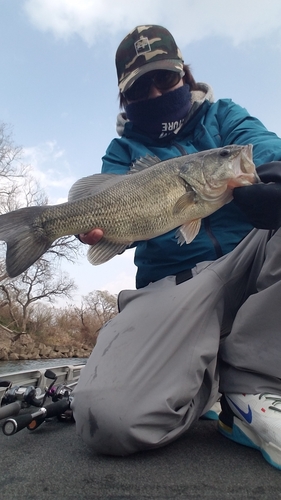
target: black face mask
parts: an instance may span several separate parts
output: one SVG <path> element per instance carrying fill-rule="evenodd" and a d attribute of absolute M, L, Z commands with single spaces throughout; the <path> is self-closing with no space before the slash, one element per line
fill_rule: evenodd
<path fill-rule="evenodd" d="M 161 138 L 174 133 L 182 124 L 191 107 L 191 96 L 188 83 L 177 89 L 168 92 L 159 97 L 131 103 L 127 105 L 125 109 L 128 119 L 141 131 L 153 138 Z"/>

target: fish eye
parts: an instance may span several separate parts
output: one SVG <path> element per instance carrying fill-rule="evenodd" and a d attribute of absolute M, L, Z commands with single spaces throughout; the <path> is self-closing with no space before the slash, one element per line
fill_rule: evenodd
<path fill-rule="evenodd" d="M 230 154 L 230 150 L 228 149 L 224 149 L 220 152 L 220 156 L 225 157 L 229 155 Z"/>

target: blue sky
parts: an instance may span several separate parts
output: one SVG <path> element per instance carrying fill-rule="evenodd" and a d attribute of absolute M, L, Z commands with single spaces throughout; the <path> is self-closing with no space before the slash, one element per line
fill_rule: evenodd
<path fill-rule="evenodd" d="M 78 178 L 100 171 L 102 157 L 112 138 L 116 136 L 115 126 L 118 110 L 118 92 L 114 61 L 116 48 L 124 36 L 138 24 L 162 24 L 172 32 L 183 54 L 186 63 L 190 64 L 196 80 L 209 83 L 213 88 L 216 99 L 229 97 L 255 115 L 269 128 L 281 136 L 281 112 L 280 95 L 281 71 L 281 0 L 178 0 L 160 0 L 138 2 L 129 0 L 0 0 L 0 57 L 1 79 L 0 121 L 12 126 L 14 142 L 23 148 L 25 162 L 31 164 L 34 172 L 52 204 L 64 201 L 71 186 Z M 93 290 L 106 290 L 117 294 L 121 289 L 134 287 L 133 251 L 128 251 L 101 266 L 92 267 L 84 256 L 74 265 L 63 266 L 79 287 L 74 301 Z"/>

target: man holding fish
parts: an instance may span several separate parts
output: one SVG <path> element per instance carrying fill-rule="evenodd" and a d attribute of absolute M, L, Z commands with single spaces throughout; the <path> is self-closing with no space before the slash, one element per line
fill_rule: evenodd
<path fill-rule="evenodd" d="M 163 446 L 179 437 L 222 396 L 218 428 L 223 435 L 239 443 L 258 449 L 270 464 L 281 470 L 281 306 L 281 198 L 281 139 L 267 129 L 244 109 L 227 98 L 214 102 L 211 87 L 195 81 L 172 36 L 164 27 L 150 25 L 136 27 L 121 43 L 115 55 L 122 112 L 118 115 L 117 130 L 121 138 L 113 139 L 103 159 L 102 173 L 124 175 L 141 156 L 152 155 L 164 160 L 215 148 L 224 148 L 230 144 L 253 145 L 253 159 L 261 182 L 254 183 L 254 179 L 232 190 L 234 200 L 204 219 L 193 240 L 188 244 L 178 245 L 176 230 L 136 244 L 137 290 L 122 291 L 119 297 L 119 314 L 103 328 L 75 391 L 73 407 L 78 433 L 98 453 L 122 455 Z M 102 241 L 103 231 L 100 227 L 79 236 L 82 241 L 94 246 Z"/>
<path fill-rule="evenodd" d="M 281 470 L 281 306 L 281 139 L 264 127 L 262 123 L 228 98 L 214 102 L 211 87 L 195 81 L 171 34 L 163 26 L 137 26 L 121 43 L 115 55 L 122 112 L 118 115 L 117 130 L 121 138 L 113 139 L 103 159 L 102 172 L 108 174 L 125 174 L 141 157 L 156 156 L 161 160 L 234 145 L 253 145 L 253 159 L 260 182 L 253 178 L 244 183 L 228 186 L 234 199 L 203 219 L 200 227 L 196 218 L 193 222 L 194 239 L 190 238 L 190 229 L 184 228 L 180 246 L 177 240 L 180 231 L 173 230 L 154 238 L 136 243 L 135 262 L 137 267 L 136 290 L 123 291 L 119 296 L 119 314 L 103 328 L 74 393 L 74 412 L 78 433 L 98 453 L 122 455 L 163 446 L 181 436 L 194 421 L 207 412 L 222 394 L 218 429 L 225 436 L 239 443 L 258 449 L 270 464 Z M 95 247 L 103 241 L 103 229 L 99 228 L 79 235 L 81 240 Z M 251 155 L 248 151 L 240 161 L 241 171 L 238 178 L 250 170 Z"/>

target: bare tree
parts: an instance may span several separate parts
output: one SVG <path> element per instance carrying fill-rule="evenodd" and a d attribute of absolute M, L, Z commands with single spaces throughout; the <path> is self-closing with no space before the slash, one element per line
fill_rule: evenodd
<path fill-rule="evenodd" d="M 13 210 L 15 210 L 23 206 L 36 205 L 42 205 L 47 203 L 47 197 L 32 174 L 32 170 L 30 166 L 22 163 L 21 159 L 22 151 L 20 147 L 14 145 L 8 126 L 4 124 L 0 124 L 0 213 L 4 213 Z"/>
<path fill-rule="evenodd" d="M 108 291 L 94 291 L 83 297 L 84 305 L 84 314 L 87 313 L 87 315 L 91 314 L 97 319 L 99 324 L 99 328 L 105 323 L 114 317 L 117 313 L 117 298 L 115 295 L 111 295 Z"/>
<path fill-rule="evenodd" d="M 32 316 L 34 304 L 40 300 L 44 300 L 53 303 L 57 297 L 64 297 L 71 298 L 71 294 L 76 288 L 74 282 L 64 273 L 58 273 L 50 263 L 40 258 L 32 267 L 16 278 L 3 280 L 0 284 L 0 288 L 2 301 L 2 306 L 6 306 L 9 311 L 11 321 L 22 334 L 26 332 L 29 319 Z"/>
<path fill-rule="evenodd" d="M 39 205 L 47 205 L 48 199 L 46 195 L 33 175 L 31 166 L 21 164 L 21 159 L 22 149 L 14 145 L 6 124 L 0 124 L 0 213 L 4 213 L 10 211 L 15 210 L 24 206 Z M 52 257 L 65 258 L 73 263 L 81 251 L 81 246 L 73 236 L 64 236 L 53 243 L 48 252 Z"/>
<path fill-rule="evenodd" d="M 81 251 L 81 246 L 74 236 L 65 236 L 54 242 L 51 248 L 39 260 L 20 276 L 14 279 L 8 277 L 5 268 L 4 259 L 6 247 L 5 243 L 0 243 L 0 310 L 5 307 L 9 312 L 10 319 L 14 326 L 22 331 L 26 331 L 28 321 L 31 316 L 34 303 L 43 300 L 52 302 L 59 296 L 70 298 L 72 292 L 75 288 L 75 284 L 67 275 L 60 272 L 60 260 L 65 259 L 74 262 Z M 0 124 L 0 214 L 17 209 L 23 206 L 38 205 L 44 205 L 48 202 L 47 197 L 34 177 L 30 166 L 21 163 L 21 157 L 22 149 L 14 145 L 6 124 Z"/>
<path fill-rule="evenodd" d="M 0 177 L 12 179 L 11 178 L 18 175 L 18 165 L 15 163 L 18 159 L 21 153 L 21 148 L 14 145 L 11 134 L 11 130 L 9 128 L 6 124 L 2 123 L 0 126 Z"/>

